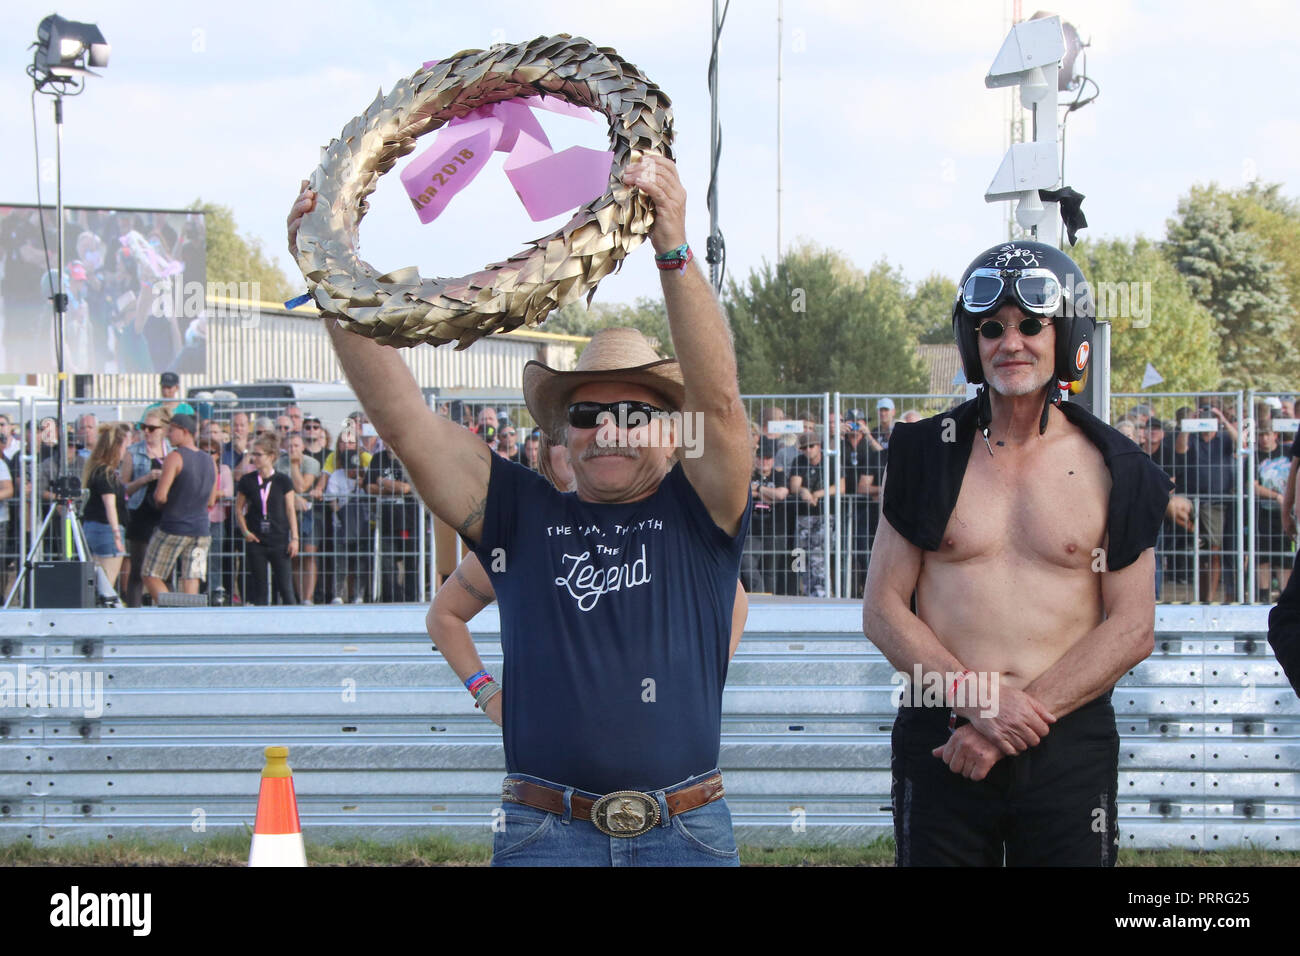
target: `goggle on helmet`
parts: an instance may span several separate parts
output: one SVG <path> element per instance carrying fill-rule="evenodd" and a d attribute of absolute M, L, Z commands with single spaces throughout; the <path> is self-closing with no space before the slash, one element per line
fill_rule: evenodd
<path fill-rule="evenodd" d="M 980 320 L 990 318 L 1008 302 L 1014 302 L 1024 315 L 1034 318 L 1052 318 L 1056 329 L 1055 376 L 1060 382 L 1077 382 L 1084 374 L 1091 352 L 1090 342 L 1095 324 L 1095 312 L 1091 290 L 1079 267 L 1067 254 L 1049 244 L 1020 240 L 995 246 L 978 255 L 963 273 L 953 311 L 953 327 L 967 381 L 976 385 L 984 382 L 978 344 Z"/>

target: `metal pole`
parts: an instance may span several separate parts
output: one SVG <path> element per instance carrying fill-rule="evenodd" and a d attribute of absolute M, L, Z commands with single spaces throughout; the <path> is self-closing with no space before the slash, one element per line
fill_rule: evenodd
<path fill-rule="evenodd" d="M 68 457 L 69 448 L 65 448 L 65 432 L 64 409 L 66 382 L 64 344 L 66 297 L 63 286 L 64 220 L 61 185 L 62 181 L 61 153 L 63 134 L 63 120 L 62 95 L 55 95 L 54 108 L 56 131 L 56 185 L 57 291 L 54 302 L 57 369 L 57 421 L 59 448 L 57 452 L 60 465 L 59 474 L 68 473 L 71 467 Z"/>
<path fill-rule="evenodd" d="M 717 80 L 718 50 L 720 30 L 718 0 L 712 0 L 712 47 L 708 79 L 711 105 L 711 135 L 710 168 L 711 172 L 708 196 L 708 205 L 710 217 L 709 238 L 709 272 L 711 285 L 717 290 L 719 285 L 719 264 L 715 250 L 719 234 L 716 178 L 720 152 L 720 132 L 718 120 L 718 101 Z"/>
<path fill-rule="evenodd" d="M 429 537 L 427 533 L 428 521 L 428 512 L 422 505 L 418 511 L 419 518 L 417 533 L 417 562 L 416 577 L 419 582 L 419 602 L 424 603 L 428 598 L 430 583 L 427 578 L 427 552 Z"/>
<path fill-rule="evenodd" d="M 778 0 L 777 33 L 777 90 L 776 103 L 777 113 L 776 136 L 777 165 L 776 186 L 777 199 L 776 222 L 776 262 L 779 267 L 783 259 L 782 234 L 782 92 L 783 0 Z"/>
<path fill-rule="evenodd" d="M 836 430 L 832 432 L 829 428 L 829 416 L 827 441 L 828 447 L 834 450 L 835 462 L 832 479 L 835 483 L 836 493 L 834 497 L 835 539 L 837 581 L 834 596 L 845 596 L 850 592 L 845 564 L 846 557 L 843 545 L 844 523 L 843 497 L 840 491 L 843 478 L 843 464 L 838 435 L 838 428 L 842 413 L 841 394 L 837 391 L 831 396 L 836 418 Z"/>
<path fill-rule="evenodd" d="M 831 479 L 831 472 L 828 450 L 833 440 L 829 433 L 830 393 L 823 393 L 822 398 L 823 405 L 821 418 L 823 431 L 826 436 L 823 440 L 822 455 L 822 479 L 823 495 L 822 504 L 823 528 L 822 543 L 824 572 L 823 579 L 827 598 L 838 596 L 831 558 L 831 537 L 833 533 L 832 525 L 834 516 L 830 506 L 830 496 L 826 493 Z"/>
<path fill-rule="evenodd" d="M 1258 522 L 1251 521 L 1252 534 L 1250 543 L 1244 539 L 1245 515 L 1240 492 L 1243 480 L 1249 481 L 1248 493 L 1252 519 L 1254 515 L 1255 492 L 1253 479 L 1255 458 L 1254 449 L 1256 442 L 1254 418 L 1248 423 L 1244 415 L 1242 391 L 1236 393 L 1236 418 L 1239 430 L 1238 453 L 1234 455 L 1237 477 L 1237 493 L 1233 495 L 1236 524 L 1237 603 L 1254 603 L 1255 563 L 1254 531 Z M 1240 440 L 1241 430 L 1250 427 L 1249 479 L 1242 475 L 1246 459 Z M 1252 589 L 1248 601 L 1245 589 L 1246 581 L 1245 564 L 1247 559 L 1250 564 L 1249 578 Z M 1248 407 L 1253 414 L 1253 400 Z"/>

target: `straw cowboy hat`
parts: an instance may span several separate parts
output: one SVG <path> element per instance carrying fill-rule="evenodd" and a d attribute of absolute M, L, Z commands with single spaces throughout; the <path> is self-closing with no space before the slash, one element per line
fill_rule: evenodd
<path fill-rule="evenodd" d="M 679 363 L 672 359 L 662 359 L 639 330 L 630 328 L 615 328 L 597 331 L 583 351 L 574 370 L 561 373 L 533 360 L 526 364 L 523 375 L 523 392 L 528 409 L 539 426 L 557 441 L 566 433 L 568 399 L 579 386 L 594 382 L 614 382 L 645 387 L 663 396 L 671 410 L 681 410 L 685 391 Z"/>

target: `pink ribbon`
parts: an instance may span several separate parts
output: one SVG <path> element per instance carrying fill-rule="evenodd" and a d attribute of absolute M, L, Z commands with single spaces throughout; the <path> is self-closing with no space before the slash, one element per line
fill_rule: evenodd
<path fill-rule="evenodd" d="M 433 145 L 405 167 L 399 176 L 423 224 L 436 220 L 451 200 L 477 176 L 494 150 L 508 153 L 503 169 L 528 213 L 537 222 L 582 205 L 601 195 L 607 187 L 614 153 L 573 146 L 556 154 L 532 110 L 536 108 L 594 121 L 591 111 L 554 97 L 538 96 L 498 102 L 449 121 L 436 135 Z"/>

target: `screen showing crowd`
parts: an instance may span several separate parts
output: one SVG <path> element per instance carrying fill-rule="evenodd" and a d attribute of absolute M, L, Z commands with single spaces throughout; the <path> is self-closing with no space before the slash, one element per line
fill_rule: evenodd
<path fill-rule="evenodd" d="M 203 373 L 206 368 L 207 319 L 204 311 L 206 282 L 204 214 L 191 211 L 125 210 L 64 207 L 62 286 L 68 297 L 64 336 L 64 369 L 71 374 L 152 373 Z M 0 279 L 0 373 L 45 374 L 57 372 L 53 295 L 59 286 L 56 210 L 31 206 L 0 206 L 0 252 L 3 256 L 3 273 Z"/>

